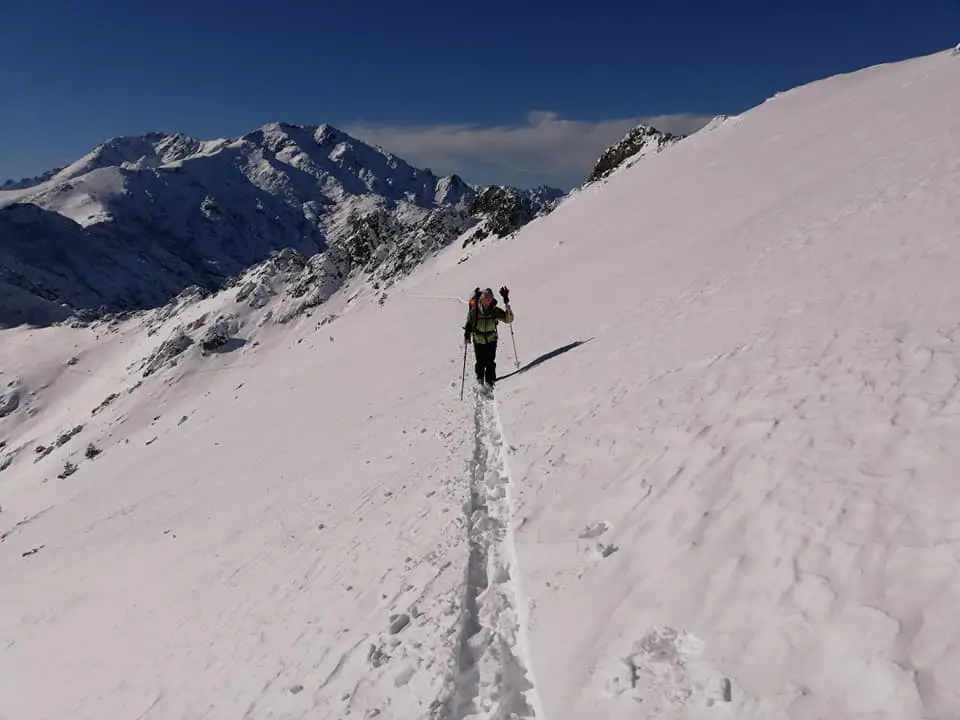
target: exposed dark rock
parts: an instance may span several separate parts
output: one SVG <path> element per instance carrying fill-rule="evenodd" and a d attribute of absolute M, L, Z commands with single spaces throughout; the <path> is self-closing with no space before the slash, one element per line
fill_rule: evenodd
<path fill-rule="evenodd" d="M 193 339 L 184 332 L 182 328 L 178 328 L 169 339 L 163 342 L 144 362 L 143 377 L 148 377 L 166 364 L 173 361 L 193 344 Z"/>
<path fill-rule="evenodd" d="M 639 125 L 632 129 L 619 141 L 605 150 L 601 155 L 589 176 L 587 181 L 592 182 L 602 179 L 607 176 L 619 167 L 626 161 L 642 151 L 656 153 L 673 144 L 680 141 L 683 137 L 660 131 L 650 126 L 644 125 Z"/>

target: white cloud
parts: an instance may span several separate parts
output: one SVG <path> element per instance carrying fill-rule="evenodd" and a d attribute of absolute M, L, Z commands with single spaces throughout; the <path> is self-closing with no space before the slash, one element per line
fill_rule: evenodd
<path fill-rule="evenodd" d="M 345 131 L 363 141 L 380 146 L 417 166 L 428 167 L 438 173 L 460 173 L 473 182 L 478 173 L 488 176 L 508 177 L 527 185 L 545 182 L 568 187 L 585 179 L 602 150 L 619 139 L 631 128 L 643 122 L 671 133 L 688 134 L 701 128 L 711 118 L 691 115 L 669 115 L 615 119 L 595 122 L 566 120 L 551 112 L 535 111 L 529 114 L 525 124 L 486 127 L 474 124 L 455 124 L 424 126 L 398 126 L 361 123 L 345 126 Z"/>

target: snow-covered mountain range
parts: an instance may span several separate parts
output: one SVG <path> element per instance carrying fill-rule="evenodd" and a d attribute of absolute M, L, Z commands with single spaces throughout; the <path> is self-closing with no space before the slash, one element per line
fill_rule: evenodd
<path fill-rule="evenodd" d="M 225 280 L 216 294 L 191 286 L 157 308 L 82 322 L 0 329 L 0 719 L 43 720 L 66 718 L 361 720 L 800 720 L 956 720 L 960 715 L 960 442 L 960 202 L 960 59 L 947 51 L 808 83 L 651 153 L 641 148 L 514 234 L 475 243 L 489 217 L 390 280 L 365 271 L 343 281 L 319 254 L 287 248 Z M 75 218 L 33 203 L 7 208 L 23 228 L 60 220 L 83 243 L 128 198 L 109 183 L 133 184 L 131 174 L 185 176 L 177 191 L 203 204 L 200 161 L 232 147 L 157 140 L 152 151 L 77 175 L 86 192 L 32 188 Z M 515 322 L 502 329 L 496 390 L 473 389 L 461 329 L 471 289 L 509 285 Z M 274 199 L 305 176 L 257 159 L 259 185 L 228 175 L 273 213 L 287 206 Z M 456 201 L 456 188 L 427 183 L 418 200 L 382 201 L 438 218 L 438 191 L 460 210 L 497 201 L 497 190 Z M 72 259 L 70 243 L 18 246 L 33 268 L 50 252 Z M 148 196 L 174 193 L 159 181 L 130 191 L 149 210 Z M 396 217 L 388 213 L 356 230 L 380 238 Z M 348 260 L 355 251 L 317 224 L 315 231 Z M 500 204 L 506 219 L 525 216 L 513 202 Z M 96 264 L 113 261 L 107 236 Z M 215 249 L 230 236 L 203 233 Z"/>
<path fill-rule="evenodd" d="M 439 177 L 383 150 L 366 145 L 330 125 L 302 126 L 279 123 L 268 125 L 235 140 L 200 141 L 185 136 L 158 133 L 110 139 L 78 161 L 33 185 L 0 192 L 0 324 L 57 322 L 73 315 L 87 317 L 159 306 L 192 285 L 210 292 L 280 250 L 294 250 L 312 261 L 326 288 L 335 288 L 353 274 L 362 273 L 387 283 L 422 259 L 470 230 L 470 241 L 492 233 L 504 236 L 551 208 L 563 194 L 560 190 L 473 187 L 457 176 Z"/>

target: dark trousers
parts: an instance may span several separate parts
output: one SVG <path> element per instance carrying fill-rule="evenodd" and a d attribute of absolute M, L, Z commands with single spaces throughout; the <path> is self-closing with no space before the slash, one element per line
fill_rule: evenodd
<path fill-rule="evenodd" d="M 497 340 L 495 339 L 491 342 L 482 344 L 474 343 L 475 356 L 476 358 L 475 371 L 478 382 L 486 382 L 491 385 L 495 383 L 496 379 L 496 362 Z"/>

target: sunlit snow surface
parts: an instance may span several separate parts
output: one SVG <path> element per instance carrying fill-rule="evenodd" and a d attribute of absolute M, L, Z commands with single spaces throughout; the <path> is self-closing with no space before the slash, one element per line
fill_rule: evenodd
<path fill-rule="evenodd" d="M 805 85 L 703 131 L 576 194 L 512 239 L 485 244 L 465 261 L 455 245 L 403 282 L 384 305 L 345 294 L 288 326 L 269 325 L 245 305 L 234 346 L 204 356 L 197 342 L 144 378 L 143 363 L 181 325 L 228 308 L 233 291 L 189 305 L 167 318 L 138 318 L 119 325 L 0 332 L 0 535 L 0 717 L 21 720 L 76 718 L 587 718 L 928 719 L 960 716 L 960 489 L 960 248 L 960 60 L 945 53 Z M 463 302 L 474 286 L 511 286 L 516 335 L 502 327 L 496 398 L 476 394 L 469 377 L 461 400 Z"/>

